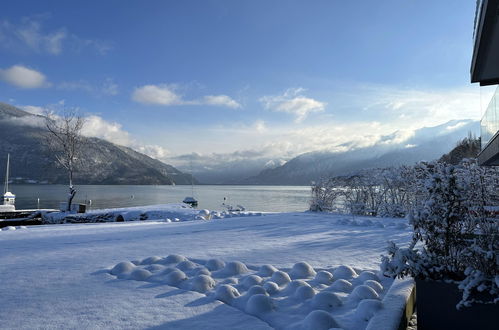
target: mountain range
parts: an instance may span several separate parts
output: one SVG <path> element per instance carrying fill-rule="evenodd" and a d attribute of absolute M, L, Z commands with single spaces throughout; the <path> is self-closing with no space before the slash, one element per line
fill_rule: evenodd
<path fill-rule="evenodd" d="M 455 147 L 457 143 L 470 134 L 478 134 L 479 122 L 471 120 L 454 120 L 438 126 L 421 128 L 407 134 L 400 131 L 384 136 L 371 145 L 358 148 L 354 142 L 342 144 L 343 153 L 324 150 L 305 153 L 285 161 L 281 159 L 268 159 L 253 155 L 239 155 L 239 160 L 225 161 L 217 161 L 222 155 L 215 155 L 211 158 L 204 158 L 195 159 L 198 165 L 193 171 L 199 182 L 189 174 L 184 173 L 174 167 L 124 146 L 118 145 L 102 139 L 91 137 L 84 138 L 84 155 L 82 163 L 75 177 L 75 184 L 188 184 L 193 183 L 214 184 L 291 185 L 307 185 L 324 177 L 351 173 L 363 169 L 385 167 L 438 159 Z M 44 147 L 43 136 L 45 130 L 43 126 L 44 117 L 30 113 L 5 103 L 0 103 L 0 171 L 4 171 L 7 153 L 11 153 L 11 178 L 16 182 L 67 183 L 67 173 L 56 166 L 54 160 Z M 186 155 L 191 159 L 196 155 Z"/>
<path fill-rule="evenodd" d="M 257 175 L 245 179 L 242 183 L 249 184 L 282 185 L 307 185 L 324 177 L 348 174 L 362 169 L 379 168 L 414 163 L 425 160 L 429 161 L 438 159 L 455 147 L 458 142 L 468 135 L 478 133 L 479 125 L 477 121 L 469 120 L 455 120 L 433 127 L 427 127 L 416 130 L 409 138 L 397 140 L 398 132 L 385 136 L 377 143 L 369 147 L 353 148 L 349 151 L 341 152 L 315 151 L 303 154 L 289 160 L 284 165 L 262 171 Z"/>
<path fill-rule="evenodd" d="M 191 184 L 191 175 L 183 173 L 174 167 L 124 146 L 117 145 L 99 138 L 85 137 L 83 143 L 82 160 L 73 180 L 77 184 Z M 5 103 L 0 103 L 0 169 L 5 169 L 7 153 L 10 153 L 10 165 L 11 179 L 15 182 L 46 183 L 68 183 L 66 171 L 55 165 L 54 158 L 45 149 L 43 135 L 45 131 L 43 126 L 44 116 L 35 115 Z"/>

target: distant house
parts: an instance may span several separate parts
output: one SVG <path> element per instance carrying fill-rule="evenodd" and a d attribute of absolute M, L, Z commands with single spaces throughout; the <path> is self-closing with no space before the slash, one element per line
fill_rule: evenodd
<path fill-rule="evenodd" d="M 475 20 L 474 35 L 474 47 L 471 68 L 471 83 L 480 83 L 480 86 L 499 85 L 499 0 L 478 0 Z M 495 92 L 481 120 L 481 151 L 478 157 L 478 161 L 480 165 L 499 165 L 499 87 Z"/>

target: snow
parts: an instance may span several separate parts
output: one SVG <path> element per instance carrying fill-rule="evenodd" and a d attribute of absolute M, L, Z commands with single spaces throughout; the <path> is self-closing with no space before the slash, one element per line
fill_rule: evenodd
<path fill-rule="evenodd" d="M 73 222 L 77 223 L 90 222 L 110 222 L 127 221 L 150 220 L 159 220 L 167 222 L 174 222 L 198 220 L 202 220 L 221 219 L 236 216 L 262 216 L 261 212 L 228 211 L 221 212 L 215 211 L 210 211 L 205 209 L 199 210 L 195 209 L 184 203 L 178 204 L 164 204 L 123 208 L 98 209 L 89 211 L 85 213 L 65 212 L 64 211 L 58 212 L 42 212 L 43 220 L 47 223 L 53 223 Z"/>
<path fill-rule="evenodd" d="M 392 240 L 401 245 L 410 243 L 411 231 L 387 225 L 407 220 L 377 218 L 370 226 L 361 216 L 356 221 L 367 225 L 356 226 L 345 220 L 347 216 L 306 212 L 267 214 L 256 217 L 232 217 L 207 221 L 185 221 L 175 222 L 155 221 L 67 224 L 30 227 L 26 230 L 2 231 L 0 235 L 0 280 L 2 284 L 0 319 L 3 328 L 17 329 L 120 328 L 193 329 L 328 329 L 332 327 L 353 330 L 370 328 L 373 321 L 383 318 L 380 329 L 396 329 L 405 302 L 403 298 L 406 287 L 379 274 L 380 255 L 385 252 L 387 240 Z M 376 223 L 387 224 L 382 229 Z"/>
<path fill-rule="evenodd" d="M 350 296 L 352 300 L 353 299 L 359 300 L 368 299 L 375 299 L 380 298 L 378 294 L 374 289 L 369 286 L 365 285 L 360 285 L 356 287 L 355 287 Z"/>
<path fill-rule="evenodd" d="M 319 293 L 313 298 L 313 299 L 311 303 L 313 308 L 327 311 L 331 311 L 334 308 L 341 306 L 342 304 L 341 298 L 336 294 L 331 292 L 324 291 Z"/>
<path fill-rule="evenodd" d="M 355 271 L 352 267 L 348 266 L 341 265 L 341 266 L 334 270 L 333 275 L 334 278 L 337 279 L 341 279 L 348 280 L 353 278 L 357 276 L 356 272 Z"/>
<path fill-rule="evenodd" d="M 307 263 L 303 261 L 293 265 L 292 269 L 290 273 L 291 278 L 308 278 L 312 277 L 316 275 L 316 273 L 312 267 Z"/>
<path fill-rule="evenodd" d="M 400 320 L 393 317 L 394 314 L 402 316 L 405 309 L 405 305 L 413 289 L 414 281 L 410 278 L 406 278 L 404 279 L 396 279 L 390 288 L 388 293 L 383 302 L 383 306 L 378 312 L 374 314 L 367 327 L 366 330 L 391 329 L 396 329 Z"/>

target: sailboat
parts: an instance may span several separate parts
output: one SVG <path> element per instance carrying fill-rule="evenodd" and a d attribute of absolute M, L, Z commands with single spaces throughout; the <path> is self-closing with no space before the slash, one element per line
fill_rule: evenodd
<path fill-rule="evenodd" d="M 3 203 L 0 207 L 0 211 L 8 212 L 15 211 L 15 195 L 9 191 L 9 178 L 10 158 L 10 154 L 8 154 L 7 159 L 7 163 L 5 181 L 4 186 Z"/>
<path fill-rule="evenodd" d="M 185 197 L 183 201 L 183 203 L 190 205 L 192 207 L 197 207 L 198 205 L 198 201 L 193 197 L 194 195 L 193 175 L 191 173 L 191 196 Z"/>

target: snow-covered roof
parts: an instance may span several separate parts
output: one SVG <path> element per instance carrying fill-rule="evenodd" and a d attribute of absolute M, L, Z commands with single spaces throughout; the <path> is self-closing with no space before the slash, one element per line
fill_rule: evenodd
<path fill-rule="evenodd" d="M 15 198 L 15 195 L 14 194 L 10 192 L 6 192 L 3 196 L 5 198 Z"/>

